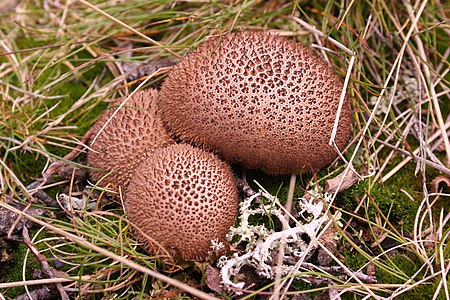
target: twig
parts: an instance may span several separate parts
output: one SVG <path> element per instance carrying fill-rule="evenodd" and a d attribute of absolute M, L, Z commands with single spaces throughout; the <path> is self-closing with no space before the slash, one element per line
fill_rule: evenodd
<path fill-rule="evenodd" d="M 56 290 L 57 289 L 46 287 L 42 287 L 26 293 L 22 295 L 15 298 L 13 299 L 16 300 L 28 300 L 32 299 L 47 300 L 57 299 L 58 298 L 58 294 Z"/>
<path fill-rule="evenodd" d="M 245 169 L 243 169 L 242 172 L 242 179 L 236 177 L 236 180 L 237 188 L 241 190 L 246 196 L 247 197 L 251 197 L 258 193 L 254 191 L 248 183 L 247 181 Z M 261 199 L 258 195 L 255 200 L 255 203 L 259 204 L 262 203 Z"/>
<path fill-rule="evenodd" d="M 40 200 L 45 204 L 50 207 L 59 207 L 59 205 L 57 201 L 42 190 L 37 190 L 32 196 Z"/>
<path fill-rule="evenodd" d="M 46 275 L 50 278 L 56 278 L 58 277 L 52 267 L 49 265 L 44 256 L 41 255 L 34 245 L 30 239 L 28 232 L 28 228 L 24 227 L 22 232 L 23 240 L 26 245 L 34 255 L 37 259 L 41 265 L 42 269 Z M 69 298 L 61 283 L 57 282 L 59 283 L 55 283 L 56 286 L 58 290 L 62 300 L 69 300 Z"/>

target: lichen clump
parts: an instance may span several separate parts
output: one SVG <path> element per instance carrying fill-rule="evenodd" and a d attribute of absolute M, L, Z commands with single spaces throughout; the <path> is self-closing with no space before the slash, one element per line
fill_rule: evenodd
<path fill-rule="evenodd" d="M 248 168 L 258 168 L 270 174 L 292 174 L 319 169 L 333 160 L 337 155 L 336 149 L 328 144 L 333 127 L 343 85 L 338 75 L 317 55 L 311 50 L 289 39 L 261 32 L 236 32 L 216 39 L 212 39 L 188 55 L 176 65 L 164 82 L 161 91 L 160 105 L 165 123 L 181 140 L 206 147 L 216 151 L 231 163 L 238 162 Z M 348 97 L 345 97 L 335 140 L 337 147 L 342 150 L 348 139 L 351 131 L 351 110 Z"/>
<path fill-rule="evenodd" d="M 252 267 L 258 275 L 265 278 L 274 279 L 277 272 L 274 259 L 279 253 L 282 240 L 285 244 L 283 255 L 284 261 L 281 267 L 282 276 L 288 276 L 293 272 L 299 272 L 293 263 L 310 256 L 317 247 L 316 238 L 318 232 L 325 222 L 330 221 L 330 216 L 326 214 L 323 200 L 330 202 L 330 196 L 326 194 L 322 195 L 316 190 L 311 190 L 306 196 L 297 200 L 301 208 L 300 215 L 309 216 L 304 222 L 297 220 L 294 225 L 290 224 L 284 210 L 280 209 L 281 205 L 277 198 L 265 192 L 261 191 L 240 203 L 239 216 L 239 226 L 233 227 L 230 232 L 229 238 L 234 240 L 233 246 L 238 249 L 244 247 L 245 249 L 230 256 L 221 256 L 218 262 L 224 287 L 240 289 L 244 288 L 244 282 L 237 282 L 231 279 L 236 279 L 242 267 L 246 265 Z M 269 230 L 263 225 L 252 225 L 250 219 L 253 215 L 268 215 L 272 218 L 276 219 L 282 224 L 283 230 Z M 260 196 L 269 201 L 268 205 L 255 200 Z M 291 265 L 285 264 L 289 260 Z"/>

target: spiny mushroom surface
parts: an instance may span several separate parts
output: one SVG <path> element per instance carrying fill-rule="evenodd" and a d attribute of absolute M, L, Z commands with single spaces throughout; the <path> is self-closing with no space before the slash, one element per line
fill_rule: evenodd
<path fill-rule="evenodd" d="M 158 96 L 158 91 L 151 89 L 138 91 L 132 96 L 105 127 L 91 147 L 94 151 L 88 151 L 87 158 L 88 166 L 96 169 L 89 170 L 92 181 L 102 180 L 100 185 L 104 186 L 111 183 L 126 187 L 135 167 L 152 151 L 157 148 L 166 146 L 174 142 L 163 125 L 156 103 Z M 109 109 L 104 112 L 93 126 L 93 133 L 98 133 L 112 115 L 118 106 L 126 98 L 122 98 L 114 102 Z"/>
<path fill-rule="evenodd" d="M 148 158 L 136 168 L 124 198 L 125 211 L 129 220 L 147 235 L 161 244 L 175 255 L 179 255 L 185 260 L 191 260 L 200 261 L 205 259 L 212 250 L 212 241 L 226 245 L 226 235 L 235 222 L 238 204 L 238 197 L 235 180 L 229 165 L 222 161 L 213 154 L 186 144 L 181 144 L 159 149 L 150 154 Z M 148 241 L 140 235 L 143 240 Z"/>
<path fill-rule="evenodd" d="M 258 168 L 268 173 L 277 174 L 301 173 L 305 171 L 316 170 L 329 163 L 337 156 L 335 149 L 328 145 L 334 122 L 343 85 L 338 75 L 317 55 L 311 50 L 289 39 L 261 32 L 236 32 L 207 42 L 188 55 L 175 66 L 163 84 L 159 103 L 165 124 L 183 140 L 215 150 L 231 163 L 238 162 L 249 168 Z M 341 151 L 345 145 L 351 132 L 351 108 L 347 95 L 343 105 L 335 142 Z"/>

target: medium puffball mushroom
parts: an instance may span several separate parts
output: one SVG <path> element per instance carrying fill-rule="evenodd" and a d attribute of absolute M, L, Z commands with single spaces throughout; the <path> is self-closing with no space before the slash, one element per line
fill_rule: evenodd
<path fill-rule="evenodd" d="M 222 161 L 216 156 L 203 150 L 184 144 L 158 149 L 151 153 L 145 161 L 136 168 L 124 198 L 125 211 L 128 219 L 145 234 L 159 243 L 175 255 L 180 255 L 183 260 L 203 260 L 214 250 L 214 246 L 227 244 L 226 235 L 235 222 L 238 205 L 238 196 L 235 180 L 229 165 Z M 144 242 L 148 242 L 142 235 L 138 233 Z"/>
<path fill-rule="evenodd" d="M 124 187 L 128 185 L 129 179 L 135 167 L 154 149 L 174 143 L 168 132 L 163 125 L 156 103 L 158 96 L 158 91 L 151 89 L 147 89 L 138 91 L 130 98 L 111 120 L 101 132 L 95 142 L 90 145 L 92 150 L 88 150 L 87 159 L 88 166 L 94 168 L 90 170 L 91 179 L 97 182 L 101 179 L 101 185 L 106 186 L 109 182 Z M 110 118 L 118 106 L 112 106 L 104 112 L 93 126 L 93 130 L 94 134 L 98 133 Z M 125 98 L 123 98 L 117 101 L 113 101 L 115 105 L 119 105 Z"/>
<path fill-rule="evenodd" d="M 231 163 L 238 162 L 248 168 L 258 168 L 273 174 L 300 173 L 311 170 L 316 170 L 331 162 L 337 155 L 334 147 L 328 145 L 335 120 L 343 85 L 340 79 L 326 62 L 311 50 L 289 39 L 261 32 L 236 32 L 209 41 L 188 55 L 175 66 L 163 84 L 161 91 L 160 105 L 164 121 L 167 125 L 181 140 L 204 146 L 216 151 Z M 351 108 L 347 95 L 344 100 L 335 142 L 339 150 L 343 149 L 351 133 Z"/>

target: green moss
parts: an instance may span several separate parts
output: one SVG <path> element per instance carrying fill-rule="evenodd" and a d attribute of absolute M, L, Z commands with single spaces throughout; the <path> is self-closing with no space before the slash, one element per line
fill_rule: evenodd
<path fill-rule="evenodd" d="M 354 249 L 349 247 L 346 247 L 342 249 L 341 255 L 343 255 L 345 261 L 347 266 L 352 270 L 357 270 L 362 267 L 367 263 L 367 259 L 360 253 Z"/>
<path fill-rule="evenodd" d="M 396 174 L 384 183 L 377 182 L 373 184 L 370 179 L 361 182 L 357 184 L 350 189 L 340 194 L 337 198 L 335 205 L 349 211 L 353 211 L 358 205 L 360 200 L 367 196 L 367 205 L 363 205 L 358 212 L 360 216 L 364 218 L 368 216 L 370 220 L 374 221 L 375 216 L 379 215 L 378 207 L 385 216 L 395 225 L 401 225 L 403 229 L 410 232 L 413 228 L 415 215 L 422 199 L 423 191 L 421 175 L 414 175 L 415 167 L 411 162 L 396 173 Z M 393 167 L 401 160 L 397 159 L 392 162 Z M 368 211 L 363 211 L 365 206 Z M 407 196 L 410 195 L 413 199 Z"/>
<path fill-rule="evenodd" d="M 8 266 L 9 270 L 6 275 L 3 276 L 3 278 L 0 278 L 0 282 L 18 282 L 23 280 L 22 274 L 23 270 L 23 263 L 28 249 L 26 245 L 22 243 L 18 243 L 17 248 L 14 252 L 14 259 L 9 262 Z M 15 287 L 6 289 L 3 293 L 6 297 L 14 298 L 25 293 L 25 288 L 22 286 Z M 29 256 L 28 258 L 25 275 L 29 280 L 30 276 L 30 270 L 41 268 L 33 256 Z"/>

